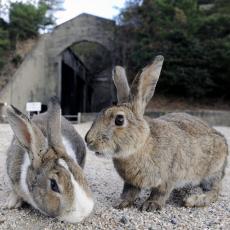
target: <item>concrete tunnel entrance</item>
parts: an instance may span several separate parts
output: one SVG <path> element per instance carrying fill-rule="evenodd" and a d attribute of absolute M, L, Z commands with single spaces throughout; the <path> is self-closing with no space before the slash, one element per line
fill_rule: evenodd
<path fill-rule="evenodd" d="M 107 50 L 105 51 L 101 45 L 87 42 L 82 42 L 68 48 L 62 53 L 61 70 L 61 101 L 62 113 L 68 118 L 73 118 L 80 112 L 98 112 L 102 109 L 112 104 L 115 100 L 115 89 L 111 78 L 112 64 L 110 56 Z"/>
<path fill-rule="evenodd" d="M 98 112 L 103 108 L 110 105 L 114 102 L 114 90 L 111 76 L 112 68 L 117 58 L 117 52 L 115 52 L 116 44 L 116 34 L 117 28 L 114 21 L 84 13 L 62 24 L 55 27 L 52 32 L 48 33 L 40 37 L 28 56 L 19 67 L 21 71 L 15 71 L 12 81 L 6 83 L 0 93 L 2 99 L 8 103 L 17 105 L 20 110 L 25 110 L 25 104 L 29 101 L 38 101 L 43 103 L 43 107 L 42 111 L 45 111 L 50 98 L 55 95 L 59 97 L 63 110 L 64 114 L 69 115 L 77 115 L 76 112 Z M 20 83 L 29 81 L 21 87 Z M 18 87 L 20 87 L 20 91 L 17 91 Z M 78 57 L 81 62 L 79 65 Z M 73 51 L 72 55 L 69 49 Z M 86 70 L 87 74 L 83 72 Z"/>

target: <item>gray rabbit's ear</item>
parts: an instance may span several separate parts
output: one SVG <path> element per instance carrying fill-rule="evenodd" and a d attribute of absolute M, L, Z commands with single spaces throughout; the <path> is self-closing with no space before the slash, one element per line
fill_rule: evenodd
<path fill-rule="evenodd" d="M 141 74 L 137 75 L 132 84 L 131 89 L 130 95 L 131 99 L 131 103 L 133 104 L 135 112 L 140 115 L 143 115 L 147 104 L 150 100 L 155 92 L 155 88 L 157 84 L 161 71 L 164 59 L 163 56 L 160 55 L 156 57 L 151 65 L 145 67 L 141 73 Z"/>
<path fill-rule="evenodd" d="M 129 94 L 130 90 L 126 75 L 125 69 L 124 68 L 120 66 L 116 66 L 113 71 L 112 77 L 117 90 L 117 95 L 118 103 L 128 102 Z"/>
<path fill-rule="evenodd" d="M 6 109 L 8 121 L 14 133 L 16 138 L 21 146 L 28 152 L 32 165 L 34 168 L 38 168 L 40 166 L 41 162 L 42 154 L 43 154 L 47 151 L 48 145 L 47 147 L 47 142 L 44 136 L 39 128 L 27 118 L 28 117 L 19 111 L 19 110 L 12 106 L 10 106 Z"/>
<path fill-rule="evenodd" d="M 50 147 L 57 149 L 63 148 L 62 140 L 61 127 L 61 109 L 58 98 L 56 97 L 52 97 L 49 102 L 48 105 L 48 114 L 47 127 L 47 131 L 48 143 Z"/>

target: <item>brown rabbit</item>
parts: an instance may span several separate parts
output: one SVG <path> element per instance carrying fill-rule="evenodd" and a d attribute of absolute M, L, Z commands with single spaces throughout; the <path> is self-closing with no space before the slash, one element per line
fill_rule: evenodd
<path fill-rule="evenodd" d="M 71 123 L 61 116 L 61 110 L 57 98 L 52 98 L 49 103 L 47 112 L 36 116 L 31 121 L 14 107 L 7 107 L 8 120 L 14 133 L 14 137 L 7 153 L 7 173 L 11 183 L 11 193 L 8 200 L 8 208 L 17 208 L 25 201 L 44 214 L 62 220 L 73 223 L 81 221 L 90 214 L 93 208 L 94 204 L 93 198 L 82 169 L 84 165 L 86 153 L 84 142 Z"/>
<path fill-rule="evenodd" d="M 144 112 L 147 104 L 153 96 L 157 82 L 159 78 L 163 62 L 163 56 L 157 56 L 152 64 L 144 68 L 141 74 L 136 76 L 130 90 L 129 88 L 126 76 L 125 71 L 122 67 L 116 67 L 113 75 L 113 79 L 117 89 L 118 103 L 116 106 L 112 106 L 102 111 L 94 122 L 85 139 L 90 149 L 98 154 L 105 154 L 112 157 L 115 168 L 124 181 L 124 188 L 121 196 L 122 200 L 119 204 L 117 208 L 124 208 L 132 205 L 142 188 L 151 188 L 151 193 L 147 200 L 142 204 L 141 209 L 149 211 L 163 208 L 173 189 L 181 188 L 188 184 L 201 187 L 203 192 L 200 194 L 191 194 L 183 199 L 186 207 L 204 206 L 209 204 L 217 199 L 227 160 L 228 148 L 225 138 L 218 132 L 203 121 L 190 115 L 183 113 L 173 113 L 154 119 L 148 117 L 144 117 Z"/>

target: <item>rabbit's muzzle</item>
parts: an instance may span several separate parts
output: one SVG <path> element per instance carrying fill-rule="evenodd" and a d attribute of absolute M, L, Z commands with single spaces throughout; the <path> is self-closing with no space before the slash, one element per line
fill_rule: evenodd
<path fill-rule="evenodd" d="M 94 138 L 94 137 L 90 135 L 90 131 L 86 134 L 85 139 L 85 141 L 87 145 L 88 148 L 92 151 L 96 151 L 97 149 L 97 141 L 98 143 L 97 138 Z"/>
<path fill-rule="evenodd" d="M 85 141 L 87 145 L 88 149 L 89 149 L 94 152 L 98 156 L 103 156 L 104 154 L 105 148 L 108 152 L 109 141 L 109 137 L 108 136 L 104 134 L 98 135 L 98 133 L 94 133 L 89 130 L 85 137 Z"/>

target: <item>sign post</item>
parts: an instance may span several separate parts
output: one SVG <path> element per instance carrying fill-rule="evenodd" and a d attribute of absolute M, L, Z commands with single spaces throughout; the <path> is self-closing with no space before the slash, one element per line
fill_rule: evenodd
<path fill-rule="evenodd" d="M 36 112 L 38 114 L 41 112 L 42 104 L 41 102 L 30 102 L 26 103 L 26 110 L 28 113 L 30 119 L 31 113 L 35 113 Z"/>

